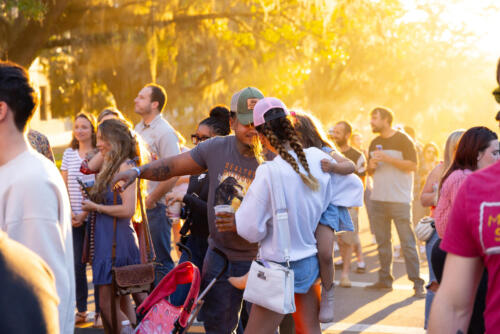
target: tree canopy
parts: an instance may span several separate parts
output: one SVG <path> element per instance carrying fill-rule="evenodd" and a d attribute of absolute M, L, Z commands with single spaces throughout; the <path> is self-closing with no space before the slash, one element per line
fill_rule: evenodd
<path fill-rule="evenodd" d="M 474 48 L 474 36 L 463 26 L 451 26 L 441 18 L 446 7 L 431 1 L 418 1 L 423 20 L 408 20 L 408 11 L 401 0 L 215 0 L 211 1 L 195 0 L 88 0 L 6 0 L 0 7 L 0 57 L 28 66 L 40 55 L 48 69 L 52 87 L 52 110 L 57 116 L 73 115 L 81 110 L 96 111 L 109 104 L 114 104 L 133 118 L 133 99 L 144 84 L 152 81 L 163 85 L 168 93 L 167 112 L 171 121 L 185 133 L 192 130 L 213 104 L 224 102 L 228 104 L 232 93 L 248 85 L 259 87 L 265 95 L 281 97 L 289 106 L 310 110 L 326 123 L 348 118 L 360 127 L 368 124 L 368 109 L 376 105 L 386 105 L 394 110 L 398 121 L 414 126 L 424 136 L 435 138 L 435 129 L 441 129 L 440 141 L 448 130 L 478 122 L 478 112 L 492 107 L 483 97 L 489 94 L 495 77 Z"/>

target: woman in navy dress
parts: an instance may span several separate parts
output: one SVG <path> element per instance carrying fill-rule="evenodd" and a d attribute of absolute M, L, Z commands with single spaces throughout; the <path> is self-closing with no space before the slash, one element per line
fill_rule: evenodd
<path fill-rule="evenodd" d="M 134 323 L 136 318 L 128 312 L 130 303 L 128 296 L 119 297 L 113 296 L 111 283 L 112 279 L 111 271 L 112 267 L 111 253 L 113 240 L 113 220 L 117 219 L 116 240 L 116 254 L 115 267 L 141 263 L 138 241 L 132 221 L 140 221 L 140 211 L 137 204 L 137 183 L 120 193 L 117 192 L 115 205 L 113 192 L 110 186 L 111 180 L 115 174 L 135 167 L 141 163 L 141 154 L 145 151 L 140 149 L 139 141 L 131 130 L 130 124 L 121 120 L 111 119 L 103 122 L 99 125 L 97 135 L 97 147 L 104 158 L 104 162 L 91 191 L 92 201 L 83 201 L 82 206 L 85 211 L 97 211 L 94 240 L 95 248 L 92 266 L 93 272 L 93 283 L 99 289 L 100 297 L 100 305 L 104 324 L 110 326 L 111 322 L 111 298 L 115 299 L 119 328 L 122 321 L 127 319 Z"/>

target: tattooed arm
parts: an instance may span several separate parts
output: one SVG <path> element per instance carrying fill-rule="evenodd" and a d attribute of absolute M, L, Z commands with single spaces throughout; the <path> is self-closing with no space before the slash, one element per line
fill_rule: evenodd
<path fill-rule="evenodd" d="M 443 275 L 443 278 L 433 302 L 429 322 L 428 334 L 443 334 L 447 333 L 452 334 L 467 333 L 470 319 L 477 289 L 480 279 L 484 269 L 480 258 L 474 258 L 462 257 L 448 252 Z"/>
<path fill-rule="evenodd" d="M 139 167 L 140 171 L 140 178 L 155 181 L 164 181 L 176 176 L 196 174 L 200 174 L 206 170 L 196 163 L 191 156 L 189 152 L 185 152 L 178 155 L 157 160 L 145 165 Z M 112 184 L 116 187 L 118 182 L 121 182 L 121 185 L 118 185 L 121 191 L 128 187 L 137 177 L 137 172 L 133 169 L 117 174 L 113 179 Z"/>

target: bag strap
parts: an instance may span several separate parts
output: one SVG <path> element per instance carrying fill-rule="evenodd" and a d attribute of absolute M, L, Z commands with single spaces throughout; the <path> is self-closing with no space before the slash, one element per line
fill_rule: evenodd
<path fill-rule="evenodd" d="M 285 256 L 285 260 L 288 267 L 290 258 L 289 254 L 291 242 L 290 236 L 288 214 L 287 206 L 286 205 L 283 184 L 281 181 L 281 176 L 278 170 L 278 166 L 276 166 L 272 162 L 267 164 L 271 175 L 271 195 L 273 199 L 274 207 L 273 220 L 278 226 L 279 240 Z"/>
<path fill-rule="evenodd" d="M 116 255 L 116 235 L 117 223 L 117 219 L 114 215 L 113 220 L 113 234 L 112 253 L 112 257 L 111 255 L 112 263 L 112 269 L 115 265 Z M 117 203 L 117 192 L 115 189 L 113 192 L 113 205 L 116 205 Z"/>
<path fill-rule="evenodd" d="M 142 222 L 145 234 L 145 238 L 147 258 L 147 262 L 155 262 L 156 256 L 153 244 L 148 221 L 147 215 L 145 210 L 145 206 L 143 201 L 141 189 L 141 183 L 138 179 L 137 186 L 137 199 L 139 202 L 141 214 Z"/>
<path fill-rule="evenodd" d="M 117 288 L 116 284 L 115 273 L 113 269 L 112 272 L 112 295 L 110 299 L 111 306 L 112 328 L 112 334 L 118 334 L 117 315 L 116 305 L 115 301 L 115 297 L 117 292 Z M 113 216 L 113 234 L 112 255 L 112 270 L 115 265 L 116 255 L 116 238 L 117 218 Z M 113 205 L 116 205 L 117 201 L 117 192 L 113 190 Z"/>
<path fill-rule="evenodd" d="M 152 242 L 150 230 L 148 221 L 144 206 L 143 200 L 141 195 L 141 191 L 140 182 L 138 182 L 137 191 L 137 195 L 140 206 L 142 220 L 143 228 L 145 234 L 145 238 L 147 258 L 148 263 L 155 261 L 156 257 L 154 249 Z M 112 267 L 116 266 L 115 265 L 116 255 L 116 240 L 117 218 L 113 216 L 113 233 L 112 256 Z M 115 189 L 113 192 L 113 205 L 117 205 L 117 192 Z"/>

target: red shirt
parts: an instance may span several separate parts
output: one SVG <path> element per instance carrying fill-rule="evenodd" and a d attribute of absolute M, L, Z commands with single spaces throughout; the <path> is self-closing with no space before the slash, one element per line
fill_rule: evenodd
<path fill-rule="evenodd" d="M 486 305 L 486 309 L 484 313 L 486 333 L 496 333 L 500 327 L 500 281 L 499 277 L 500 271 L 500 162 L 476 172 L 467 177 L 457 193 L 451 214 L 441 246 L 442 250 L 464 257 L 480 257 L 488 271 L 488 287 Z"/>

